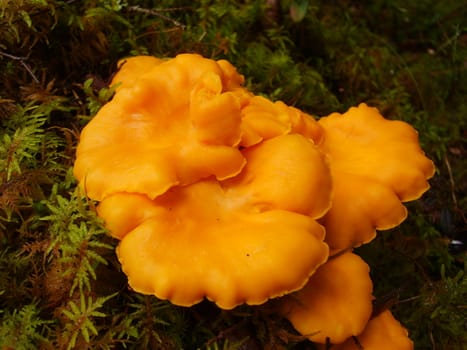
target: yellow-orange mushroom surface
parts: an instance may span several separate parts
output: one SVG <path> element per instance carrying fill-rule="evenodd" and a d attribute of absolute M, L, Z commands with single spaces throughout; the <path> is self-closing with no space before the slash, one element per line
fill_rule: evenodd
<path fill-rule="evenodd" d="M 362 348 L 366 350 L 413 350 L 414 346 L 413 343 L 408 336 L 408 332 L 393 316 L 389 310 L 386 310 L 381 313 L 369 321 L 364 331 L 360 335 L 355 338 L 350 338 L 343 343 L 331 347 L 334 350 L 361 350 Z"/>
<path fill-rule="evenodd" d="M 77 149 L 74 174 L 89 198 L 99 201 L 98 212 L 112 236 L 120 240 L 117 254 L 130 285 L 135 291 L 170 300 L 173 304 L 190 306 L 206 298 L 227 310 L 243 303 L 255 305 L 288 294 L 280 301 L 283 313 L 299 331 L 314 342 L 339 344 L 363 331 L 371 313 L 372 286 L 367 265 L 357 256 L 347 251 L 374 238 L 376 230 L 392 228 L 405 219 L 407 212 L 402 203 L 417 198 L 428 189 L 427 179 L 433 175 L 434 166 L 420 148 L 416 131 L 405 122 L 385 120 L 377 110 L 362 104 L 342 114 L 334 113 L 317 121 L 299 109 L 255 95 L 242 86 L 244 79 L 228 61 L 203 58 L 196 54 L 182 54 L 167 60 L 146 56 L 139 56 L 122 60 L 112 82 L 116 94 L 83 129 Z"/>
<path fill-rule="evenodd" d="M 352 107 L 345 114 L 334 113 L 318 120 L 324 131 L 323 141 L 318 145 L 320 149 L 328 158 L 332 173 L 334 190 L 332 207 L 321 222 L 326 228 L 326 241 L 330 246 L 332 254 L 371 241 L 375 236 L 375 230 L 389 229 L 400 224 L 407 217 L 407 210 L 401 203 L 419 198 L 430 187 L 427 181 L 434 173 L 434 165 L 424 154 L 419 145 L 417 132 L 406 122 L 384 119 L 377 109 L 369 107 L 365 104 L 361 104 L 357 107 Z"/>
<path fill-rule="evenodd" d="M 312 140 L 315 144 L 319 144 L 321 140 L 323 131 L 321 126 L 317 123 L 315 119 L 303 112 L 280 101 L 273 102 L 261 96 L 252 96 L 245 104 L 242 109 L 242 136 L 241 145 L 247 147 L 254 145 L 266 139 L 285 134 L 300 134 Z"/>
<path fill-rule="evenodd" d="M 328 340 L 334 344 L 342 343 L 351 336 L 360 334 L 364 329 L 372 313 L 372 284 L 369 274 L 369 267 L 360 257 L 350 252 L 331 258 L 316 271 L 310 278 L 307 284 L 300 290 L 284 297 L 280 302 L 282 314 L 291 322 L 296 330 L 314 342 L 325 344 Z"/>
<path fill-rule="evenodd" d="M 73 172 L 89 197 L 98 201 L 115 192 L 128 192 L 141 193 L 154 198 L 176 185 L 185 185 L 210 176 L 223 179 L 237 175 L 245 165 L 245 161 L 237 146 L 241 138 L 241 108 L 245 95 L 239 85 L 244 79 L 225 62 L 221 64 L 194 54 L 183 54 L 167 61 L 151 59 L 144 56 L 133 58 L 122 66 L 122 73 L 114 76 L 114 83 L 122 83 L 112 100 L 105 105 L 82 131 Z"/>
<path fill-rule="evenodd" d="M 313 143 L 300 135 L 284 135 L 265 141 L 243 152 L 247 163 L 240 176 L 224 181 L 218 181 L 212 178 L 189 185 L 175 187 L 153 200 L 141 194 L 117 193 L 103 200 L 97 210 L 115 237 L 121 239 L 117 252 L 123 271 L 127 274 L 130 286 L 138 292 L 155 295 L 162 299 L 168 299 L 174 304 L 188 306 L 207 298 L 222 308 L 230 309 L 242 303 L 261 304 L 270 298 L 280 296 L 301 288 L 318 266 L 327 260 L 328 248 L 324 241 L 324 229 L 315 221 L 326 212 L 330 204 L 331 184 L 327 164 Z"/>

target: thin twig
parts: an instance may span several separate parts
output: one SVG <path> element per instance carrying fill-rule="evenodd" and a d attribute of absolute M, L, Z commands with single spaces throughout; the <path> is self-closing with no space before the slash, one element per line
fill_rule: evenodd
<path fill-rule="evenodd" d="M 26 69 L 34 81 L 35 83 L 39 84 L 39 81 L 32 71 L 30 67 L 23 61 L 25 60 L 21 60 L 18 62 L 20 62 L 22 66 Z"/>
<path fill-rule="evenodd" d="M 133 6 L 128 6 L 128 10 L 136 12 L 138 12 L 153 15 L 168 21 L 174 24 L 174 25 L 183 29 L 187 28 L 186 27 L 185 25 L 161 13 L 160 14 L 161 10 L 149 9 L 143 8 L 137 5 Z"/>
<path fill-rule="evenodd" d="M 432 345 L 432 350 L 436 350 L 436 343 L 435 343 L 432 331 L 430 330 L 429 334 L 429 338 Z"/>
<path fill-rule="evenodd" d="M 1 51 L 0 50 L 0 55 L 19 62 L 26 70 L 32 78 L 34 81 L 34 82 L 38 84 L 39 82 L 38 78 L 35 75 L 27 63 L 25 62 L 28 58 L 29 57 L 24 57 L 12 55 L 8 53 Z"/>
<path fill-rule="evenodd" d="M 455 208 L 457 208 L 457 199 L 455 193 L 455 184 L 451 168 L 450 163 L 447 156 L 445 154 L 444 159 L 444 161 L 446 165 L 448 172 L 450 182 L 451 190 L 451 195 Z"/>
<path fill-rule="evenodd" d="M 399 304 L 407 302 L 410 302 L 421 298 L 421 295 L 418 295 L 414 296 L 404 299 L 398 301 L 398 305 Z"/>
<path fill-rule="evenodd" d="M 135 37 L 137 39 L 143 38 L 143 37 L 152 35 L 157 34 L 164 33 L 168 33 L 181 30 L 178 28 L 169 28 L 169 29 L 157 31 L 156 30 L 152 31 L 149 31 L 141 34 Z"/>
<path fill-rule="evenodd" d="M 28 57 L 15 56 L 2 51 L 0 51 L 0 55 L 4 56 L 5 57 L 9 58 L 13 60 L 24 60 L 28 58 Z"/>

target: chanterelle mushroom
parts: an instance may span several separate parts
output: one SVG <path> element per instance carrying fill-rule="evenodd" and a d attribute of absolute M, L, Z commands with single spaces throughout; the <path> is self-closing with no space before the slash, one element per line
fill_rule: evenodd
<path fill-rule="evenodd" d="M 242 303 L 260 304 L 271 298 L 293 293 L 282 300 L 284 313 L 299 330 L 315 342 L 349 343 L 344 339 L 362 332 L 371 311 L 371 282 L 368 275 L 368 266 L 355 255 L 341 252 L 372 240 L 377 229 L 387 229 L 400 223 L 407 215 L 402 203 L 419 197 L 428 187 L 427 179 L 434 174 L 434 166 L 421 151 L 415 130 L 406 123 L 386 120 L 375 109 L 362 104 L 343 114 L 335 113 L 316 121 L 307 114 L 282 102 L 273 102 L 255 95 L 242 86 L 243 78 L 226 60 L 215 61 L 193 54 L 183 54 L 169 60 L 140 56 L 123 60 L 112 82 L 116 93 L 83 130 L 77 152 L 74 174 L 89 197 L 100 202 L 98 211 L 112 235 L 120 241 L 117 252 L 132 289 L 186 306 L 192 305 L 205 298 L 228 310 Z M 370 321 L 366 329 L 358 338 L 367 345 L 367 330 L 380 321 L 379 317 Z"/>
<path fill-rule="evenodd" d="M 350 252 L 347 252 L 338 256 L 331 258 L 314 273 L 306 285 L 300 290 L 286 296 L 279 301 L 282 314 L 288 319 L 299 332 L 314 342 L 325 344 L 328 340 L 334 344 L 341 343 L 351 336 L 361 334 L 372 314 L 372 292 L 373 286 L 369 274 L 369 267 L 360 257 Z"/>
<path fill-rule="evenodd" d="M 315 221 L 328 210 L 330 203 L 331 183 L 327 166 L 315 145 L 301 135 L 284 135 L 265 141 L 258 145 L 243 151 L 247 164 L 241 174 L 234 178 L 221 182 L 214 179 L 199 181 L 191 185 L 175 187 L 153 200 L 141 194 L 119 193 L 109 196 L 101 202 L 98 211 L 115 237 L 121 239 L 118 249 L 118 257 L 133 289 L 146 294 L 153 294 L 162 299 L 168 299 L 175 304 L 188 306 L 198 302 L 205 297 L 213 301 L 222 308 L 229 309 L 241 303 L 260 304 L 270 298 L 283 295 L 302 287 L 316 268 L 327 260 L 328 248 L 324 241 L 324 229 Z"/>
<path fill-rule="evenodd" d="M 357 107 L 353 107 L 343 114 L 335 113 L 320 119 L 319 124 L 324 128 L 324 136 L 318 148 L 328 157 L 331 168 L 334 190 L 332 207 L 321 221 L 326 228 L 326 241 L 330 246 L 332 254 L 371 241 L 375 235 L 375 230 L 389 229 L 400 224 L 407 217 L 407 210 L 401 203 L 419 198 L 429 187 L 427 179 L 434 175 L 434 165 L 424 154 L 419 145 L 417 132 L 407 122 L 388 120 L 381 116 L 377 109 L 369 107 L 365 104 L 361 104 Z"/>
<path fill-rule="evenodd" d="M 381 313 L 369 321 L 364 331 L 358 336 L 354 338 L 350 338 L 343 343 L 332 347 L 332 350 L 407 350 L 414 350 L 414 343 L 409 339 L 407 330 L 395 319 L 389 310 L 386 310 Z"/>

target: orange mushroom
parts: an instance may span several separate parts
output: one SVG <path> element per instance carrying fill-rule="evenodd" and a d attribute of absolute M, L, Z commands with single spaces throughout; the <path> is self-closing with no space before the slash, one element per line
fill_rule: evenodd
<path fill-rule="evenodd" d="M 312 140 L 317 145 L 321 140 L 323 131 L 321 126 L 310 116 L 295 108 L 291 107 L 280 101 L 274 102 L 260 96 L 252 96 L 246 103 L 242 110 L 242 136 L 241 145 L 247 147 L 251 146 L 269 138 L 290 133 L 298 133 Z"/>
<path fill-rule="evenodd" d="M 362 349 L 369 350 L 413 350 L 414 346 L 413 343 L 408 336 L 408 332 L 393 316 L 389 310 L 386 310 L 381 313 L 369 321 L 363 333 L 354 338 L 350 338 L 344 343 L 331 347 L 332 350 L 358 350 Z"/>
<path fill-rule="evenodd" d="M 329 158 L 333 180 L 334 191 L 332 208 L 321 221 L 326 228 L 326 241 L 330 246 L 332 254 L 371 241 L 375 236 L 375 230 L 385 230 L 399 225 L 407 216 L 407 210 L 401 203 L 419 198 L 430 187 L 427 181 L 434 173 L 434 165 L 424 154 L 419 145 L 417 133 L 408 123 L 384 119 L 376 109 L 361 103 L 358 107 L 353 107 L 343 114 L 335 113 L 320 119 L 319 124 L 324 128 L 324 137 L 318 148 Z"/>
<path fill-rule="evenodd" d="M 213 175 L 220 180 L 237 175 L 245 165 L 245 161 L 238 147 L 241 137 L 241 115 L 240 110 L 245 99 L 245 91 L 239 86 L 243 79 L 225 60 L 220 63 L 192 54 L 184 54 L 167 61 L 148 58 L 144 56 L 129 59 L 114 78 L 114 83 L 121 82 L 121 87 L 110 102 L 105 105 L 82 131 L 73 173 L 90 198 L 101 200 L 113 193 L 124 191 L 142 193 L 154 198 L 176 185 L 185 185 Z"/>
<path fill-rule="evenodd" d="M 122 60 L 118 62 L 118 69 L 117 73 L 113 77 L 110 86 L 115 86 L 115 90 L 118 91 L 123 88 L 131 88 L 137 81 L 141 76 L 147 73 L 155 67 L 164 61 L 152 56 L 137 56 L 135 57 L 130 57 Z"/>
<path fill-rule="evenodd" d="M 174 304 L 187 306 L 195 304 L 205 297 L 215 302 L 220 308 L 230 309 L 242 303 L 260 304 L 271 298 L 283 295 L 301 288 L 318 266 L 327 260 L 329 247 L 323 242 L 325 229 L 316 222 L 330 207 L 331 181 L 326 163 L 313 143 L 300 135 L 284 135 L 263 142 L 243 151 L 247 163 L 241 174 L 227 181 L 218 181 L 212 178 L 184 186 L 177 186 L 152 200 L 143 194 L 118 193 L 105 198 L 98 207 L 98 211 L 113 235 L 121 240 L 117 250 L 118 257 L 133 289 L 144 294 L 153 294 L 162 299 L 168 299 Z"/>
<path fill-rule="evenodd" d="M 364 329 L 372 313 L 372 284 L 369 274 L 369 267 L 360 257 L 349 252 L 331 258 L 312 275 L 306 285 L 300 290 L 284 297 L 280 302 L 281 313 L 293 324 L 294 328 L 313 342 L 325 344 L 328 340 L 334 344 L 341 343 L 351 336 L 360 334 Z"/>
<path fill-rule="evenodd" d="M 298 330 L 315 342 L 341 343 L 363 331 L 371 314 L 372 285 L 368 275 L 368 266 L 355 254 L 341 252 L 373 239 L 376 229 L 387 229 L 400 223 L 407 215 L 403 202 L 418 198 L 428 187 L 427 179 L 433 175 L 434 167 L 419 148 L 416 131 L 403 122 L 385 120 L 376 110 L 363 104 L 341 115 L 336 113 L 317 121 L 295 108 L 254 95 L 242 86 L 243 78 L 226 60 L 215 61 L 193 54 L 182 54 L 168 61 L 146 56 L 138 56 L 122 61 L 112 83 L 116 90 L 114 98 L 102 108 L 82 132 L 73 173 L 89 197 L 100 202 L 98 212 L 113 236 L 120 240 L 117 254 L 131 287 L 138 292 L 155 295 L 178 305 L 190 306 L 206 298 L 227 310 L 243 303 L 257 305 L 269 299 L 292 293 L 281 301 L 282 311 Z M 330 247 L 334 257 L 328 261 Z"/>

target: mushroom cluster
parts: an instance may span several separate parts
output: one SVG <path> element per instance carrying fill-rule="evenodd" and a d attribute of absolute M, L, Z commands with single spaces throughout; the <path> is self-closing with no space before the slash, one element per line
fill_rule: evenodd
<path fill-rule="evenodd" d="M 335 113 L 317 120 L 296 108 L 255 95 L 242 86 L 244 79 L 228 61 L 215 61 L 196 54 L 182 54 L 168 60 L 139 56 L 123 60 L 112 82 L 116 93 L 82 131 L 73 172 L 88 197 L 99 202 L 97 210 L 112 236 L 120 240 L 117 255 L 132 289 L 140 293 L 151 294 L 180 306 L 190 306 L 206 298 L 226 310 L 241 304 L 259 305 L 279 296 L 280 312 L 303 334 L 316 343 L 342 344 L 342 350 L 353 336 L 361 335 L 370 343 L 378 324 L 390 322 L 387 315 L 372 319 L 372 285 L 367 264 L 352 252 L 353 248 L 373 240 L 377 230 L 389 229 L 401 223 L 408 214 L 402 202 L 418 199 L 429 187 L 427 180 L 433 175 L 434 165 L 421 151 L 416 131 L 407 123 L 384 119 L 377 110 L 362 104 L 342 114 Z"/>

